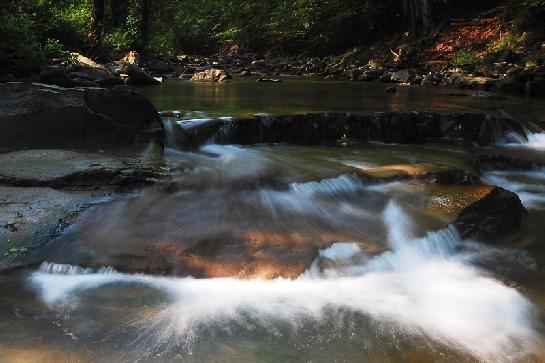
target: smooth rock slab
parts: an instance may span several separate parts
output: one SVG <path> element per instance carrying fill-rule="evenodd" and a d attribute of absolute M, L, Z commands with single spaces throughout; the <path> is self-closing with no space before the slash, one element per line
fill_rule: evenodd
<path fill-rule="evenodd" d="M 102 186 L 137 185 L 148 184 L 149 180 L 159 175 L 156 169 L 155 162 L 161 162 L 153 159 L 153 148 L 149 148 L 139 153 L 129 153 L 125 155 L 114 155 L 103 153 L 79 152 L 67 150 L 24 150 L 0 154 L 0 184 L 12 186 L 33 187 L 75 188 L 84 187 L 97 189 Z"/>
<path fill-rule="evenodd" d="M 0 270 L 13 266 L 12 261 L 14 257 L 52 238 L 63 229 L 65 225 L 70 223 L 71 219 L 76 217 L 83 205 L 90 203 L 99 199 L 99 195 L 88 192 L 71 192 L 55 190 L 50 188 L 25 188 L 0 186 Z"/>

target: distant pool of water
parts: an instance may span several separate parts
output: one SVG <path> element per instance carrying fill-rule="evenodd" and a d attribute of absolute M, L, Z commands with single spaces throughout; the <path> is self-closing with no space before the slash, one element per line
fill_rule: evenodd
<path fill-rule="evenodd" d="M 179 110 L 202 111 L 213 117 L 222 116 L 247 116 L 258 113 L 285 114 L 316 112 L 341 112 L 364 113 L 392 111 L 409 111 L 420 110 L 460 112 L 483 112 L 522 119 L 545 124 L 545 103 L 543 99 L 527 99 L 520 97 L 507 97 L 496 100 L 478 100 L 472 97 L 475 91 L 451 89 L 435 87 L 430 88 L 411 86 L 395 86 L 399 91 L 395 94 L 385 93 L 385 88 L 393 85 L 372 82 L 328 81 L 316 79 L 294 78 L 284 78 L 282 83 L 258 83 L 254 78 L 236 78 L 232 81 L 220 84 L 214 83 L 197 83 L 190 81 L 167 79 L 163 85 L 144 88 L 141 92 L 152 101 L 158 110 Z"/>

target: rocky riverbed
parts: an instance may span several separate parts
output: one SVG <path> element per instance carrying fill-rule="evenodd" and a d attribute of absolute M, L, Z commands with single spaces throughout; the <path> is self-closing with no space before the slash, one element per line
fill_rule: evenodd
<path fill-rule="evenodd" d="M 521 232 L 525 211 L 516 195 L 504 189 L 479 186 L 481 170 L 501 162 L 505 167 L 531 168 L 537 161 L 492 154 L 481 155 L 480 147 L 493 144 L 510 134 L 525 135 L 524 126 L 515 121 L 480 114 L 417 112 L 379 113 L 369 116 L 335 113 L 219 119 L 186 123 L 176 114 L 164 114 L 165 132 L 154 107 L 138 94 L 125 89 L 65 88 L 33 84 L 11 83 L 0 87 L 3 96 L 0 126 L 4 129 L 0 165 L 3 269 L 39 264 L 44 260 L 84 264 L 92 267 L 113 266 L 119 270 L 203 276 L 298 276 L 308 267 L 319 249 L 327 246 L 328 236 L 357 239 L 358 230 L 331 228 L 321 231 L 322 237 L 298 237 L 282 229 L 263 232 L 241 231 L 219 246 L 215 241 L 225 233 L 220 230 L 204 237 L 196 230 L 193 238 L 183 239 L 161 236 L 163 231 L 181 229 L 168 224 L 155 222 L 158 230 L 141 221 L 142 230 L 135 226 L 129 210 L 141 210 L 146 203 L 158 204 L 155 208 L 174 210 L 180 205 L 194 206 L 178 213 L 191 213 L 199 199 L 208 203 L 225 198 L 224 193 L 252 190 L 262 183 L 280 191 L 288 186 L 273 169 L 262 175 L 258 172 L 246 174 L 236 163 L 232 169 L 210 171 L 203 158 L 192 152 L 207 144 L 271 145 L 279 143 L 343 149 L 367 148 L 374 143 L 426 144 L 465 148 L 463 160 L 456 165 L 438 164 L 419 157 L 406 165 L 392 160 L 385 164 L 361 169 L 343 167 L 350 177 L 350 185 L 386 185 L 393 182 L 420 180 L 426 185 L 440 184 L 466 187 L 448 193 L 452 204 L 442 207 L 448 221 L 454 222 L 459 212 L 464 210 L 457 224 L 464 235 L 493 240 L 500 236 L 504 239 Z M 87 251 L 96 250 L 90 255 L 77 252 L 80 243 L 61 241 L 44 248 L 34 249 L 61 235 L 64 229 L 78 220 L 82 211 L 95 204 L 118 199 L 121 195 L 145 188 L 153 190 L 147 201 L 119 201 L 90 213 L 128 215 L 126 222 L 118 221 L 117 232 L 97 230 L 95 223 L 80 226 L 91 239 L 78 237 Z M 107 235 L 127 234 L 130 245 L 120 242 L 116 250 L 108 241 Z M 181 158 L 172 159 L 172 148 L 191 151 Z M 247 205 L 246 209 L 257 218 L 262 207 Z M 215 189 L 218 196 L 198 195 L 209 188 Z M 487 215 L 490 221 L 480 227 L 478 221 Z M 162 155 L 165 141 L 171 157 Z M 311 182 L 315 177 L 305 176 L 299 182 Z M 183 195 L 183 190 L 196 194 L 192 197 Z M 260 162 L 260 151 L 251 162 Z M 370 251 L 380 252 L 371 244 L 367 244 Z M 428 211 L 442 209 L 430 204 Z M 192 228 L 188 227 L 184 234 L 190 237 Z M 240 195 L 241 200 L 255 197 Z"/>

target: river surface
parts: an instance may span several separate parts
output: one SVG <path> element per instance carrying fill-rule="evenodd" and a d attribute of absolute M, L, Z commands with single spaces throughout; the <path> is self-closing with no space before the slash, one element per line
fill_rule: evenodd
<path fill-rule="evenodd" d="M 462 240 L 455 229 L 448 226 L 460 208 L 481 196 L 486 186 L 441 186 L 415 180 L 372 183 L 357 177 L 362 171 L 393 166 L 403 170 L 469 169 L 475 153 L 498 153 L 545 161 L 545 136 L 535 132 L 524 142 L 513 140 L 485 149 L 468 149 L 446 146 L 408 146 L 373 144 L 363 147 L 334 147 L 206 145 L 194 152 L 166 149 L 167 164 L 176 177 L 171 191 L 148 189 L 116 197 L 87 211 L 76 224 L 37 253 L 46 261 L 39 267 L 0 276 L 0 362 L 478 362 L 545 362 L 545 170 L 486 172 L 481 178 L 484 183 L 498 185 L 517 193 L 530 213 L 522 238 L 505 246 Z M 385 85 L 288 79 L 282 84 L 258 84 L 253 80 L 235 81 L 226 85 L 196 85 L 189 82 L 167 82 L 164 86 L 144 90 L 160 110 L 182 110 L 176 122 L 194 122 L 212 117 L 275 113 L 338 111 L 363 112 L 424 109 L 450 111 L 489 111 L 543 124 L 545 113 L 542 102 L 513 98 L 490 102 L 477 101 L 468 96 L 451 96 L 453 90 L 402 88 L 395 96 L 384 94 Z M 171 270 L 154 273 L 125 273 L 133 265 L 121 263 L 132 254 L 146 257 L 150 248 L 165 248 L 175 256 L 177 248 L 191 250 L 196 273 Z M 159 271 L 167 260 L 145 261 L 148 271 Z"/>

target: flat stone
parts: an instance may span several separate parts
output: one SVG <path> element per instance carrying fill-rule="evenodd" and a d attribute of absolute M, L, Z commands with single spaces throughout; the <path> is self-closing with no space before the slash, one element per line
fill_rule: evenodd
<path fill-rule="evenodd" d="M 107 153 L 80 152 L 68 150 L 26 150 L 4 153 L 0 154 L 0 184 L 12 186 L 33 187 L 75 188 L 79 187 L 96 188 L 104 186 L 113 187 L 122 184 L 146 184 L 148 178 L 153 178 L 158 175 L 156 169 L 162 161 L 157 159 L 159 150 L 153 151 L 153 145 L 145 149 L 119 152 L 115 155 Z"/>
<path fill-rule="evenodd" d="M 66 150 L 24 150 L 8 153 L 0 154 L 0 180 L 4 179 L 23 180 L 34 180 L 37 182 L 46 182 L 65 177 L 78 172 L 98 170 L 102 168 L 115 169 L 120 169 L 125 166 L 121 160 L 99 154 L 77 152 Z"/>

